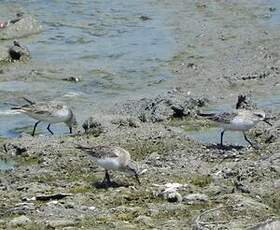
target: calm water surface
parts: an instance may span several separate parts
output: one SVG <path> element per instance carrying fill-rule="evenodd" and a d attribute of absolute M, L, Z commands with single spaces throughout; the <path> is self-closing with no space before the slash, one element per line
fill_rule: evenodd
<path fill-rule="evenodd" d="M 14 167 L 14 162 L 8 161 L 6 161 L 0 160 L 0 171 L 4 171 L 13 169 Z"/>
<path fill-rule="evenodd" d="M 29 12 L 37 17 L 44 27 L 44 31 L 40 34 L 23 40 L 32 53 L 31 67 L 31 73 L 39 76 L 36 80 L 24 81 L 12 81 L 0 82 L 0 92 L 2 100 L 0 118 L 0 136 L 14 136 L 18 135 L 16 128 L 30 126 L 35 122 L 31 119 L 19 114 L 8 114 L 9 106 L 3 102 L 7 98 L 9 93 L 17 96 L 28 95 L 40 100 L 47 98 L 58 98 L 69 103 L 78 111 L 83 111 L 78 116 L 78 120 L 82 121 L 98 108 L 98 105 L 105 106 L 113 101 L 125 99 L 139 95 L 157 94 L 168 86 L 168 82 L 172 77 L 167 68 L 167 61 L 171 59 L 176 52 L 176 41 L 165 22 L 170 16 L 168 12 L 158 1 L 152 0 L 117 0 L 51 1 L 38 0 L 14 1 L 1 1 L 0 18 L 11 17 L 18 11 Z M 63 81 L 60 79 L 71 76 L 82 78 L 81 82 L 77 84 Z M 56 125 L 61 132 L 67 131 L 63 125 Z M 142 20 L 140 16 L 146 16 L 152 20 Z"/>

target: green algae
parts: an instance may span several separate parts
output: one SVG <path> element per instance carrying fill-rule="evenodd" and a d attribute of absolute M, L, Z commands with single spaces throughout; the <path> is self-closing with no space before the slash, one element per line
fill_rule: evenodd
<path fill-rule="evenodd" d="M 75 193 L 73 194 L 79 193 L 83 193 L 92 192 L 93 189 L 91 185 L 87 184 L 85 185 L 75 185 L 68 189 L 69 194 L 70 193 Z"/>
<path fill-rule="evenodd" d="M 209 175 L 193 175 L 190 179 L 190 183 L 196 186 L 201 187 L 205 187 L 211 183 L 212 181 L 212 177 Z"/>
<path fill-rule="evenodd" d="M 170 119 L 167 124 L 173 127 L 177 127 L 181 128 L 185 131 L 187 132 L 194 131 L 199 131 L 203 129 L 208 129 L 216 126 L 214 123 L 208 120 L 199 118 L 189 117 L 187 117 L 185 118 Z"/>
<path fill-rule="evenodd" d="M 19 163 L 25 165 L 30 165 L 39 164 L 40 162 L 40 157 L 36 155 L 32 155 L 28 156 L 25 156 L 23 157 L 19 160 L 16 161 Z"/>
<path fill-rule="evenodd" d="M 161 154 L 176 150 L 181 149 L 188 143 L 187 141 L 175 139 L 167 138 L 158 138 L 153 139 L 149 139 L 137 141 L 138 140 L 129 140 L 126 145 L 125 143 L 123 148 L 126 148 L 136 160 L 142 159 L 149 155 L 153 153 Z"/>

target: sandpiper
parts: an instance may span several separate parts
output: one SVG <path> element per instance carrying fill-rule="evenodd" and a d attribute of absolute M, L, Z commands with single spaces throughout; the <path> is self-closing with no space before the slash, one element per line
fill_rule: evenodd
<path fill-rule="evenodd" d="M 47 127 L 47 130 L 53 135 L 54 133 L 50 130 L 50 125 L 56 123 L 64 122 L 69 128 L 70 133 L 72 133 L 72 128 L 77 126 L 77 122 L 75 116 L 70 108 L 65 105 L 61 103 L 49 102 L 44 102 L 36 103 L 26 98 L 22 98 L 29 103 L 28 104 L 21 106 L 11 108 L 11 109 L 16 110 L 25 114 L 37 120 L 38 120 L 35 124 L 33 129 L 32 136 L 34 136 L 37 125 L 41 122 L 45 122 L 49 123 Z"/>
<path fill-rule="evenodd" d="M 247 131 L 254 127 L 258 122 L 262 121 L 272 126 L 272 124 L 268 122 L 264 111 L 258 110 L 253 111 L 249 110 L 236 110 L 235 112 L 231 112 L 231 113 L 228 112 L 216 114 L 214 113 L 200 113 L 197 115 L 204 117 L 213 121 L 223 128 L 221 135 L 220 145 L 223 146 L 223 140 L 224 132 L 229 130 L 232 131 L 238 131 L 243 132 L 244 139 L 253 147 L 254 147 L 253 143 L 248 139 L 245 133 L 245 131 Z"/>
<path fill-rule="evenodd" d="M 141 184 L 139 178 L 138 174 L 138 170 L 136 164 L 131 161 L 130 155 L 128 151 L 120 147 L 112 146 L 99 145 L 97 146 L 84 146 L 76 144 L 75 146 L 76 148 L 81 150 L 86 153 L 94 160 L 95 160 L 97 164 L 105 169 L 105 176 L 102 183 L 105 184 L 111 184 L 110 176 L 108 171 L 111 170 L 116 170 L 124 172 L 134 176 L 139 184 Z"/>

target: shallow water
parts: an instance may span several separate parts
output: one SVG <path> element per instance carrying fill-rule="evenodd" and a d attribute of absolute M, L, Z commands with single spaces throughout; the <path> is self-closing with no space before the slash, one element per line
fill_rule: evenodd
<path fill-rule="evenodd" d="M 187 136 L 188 136 L 199 141 L 203 143 L 209 144 L 214 143 L 220 143 L 220 136 L 222 129 L 218 128 L 210 128 L 208 129 L 204 129 L 197 131 L 195 131 L 187 132 Z M 248 145 L 248 142 L 245 141 L 243 136 L 242 132 L 236 132 L 227 131 L 224 135 L 224 140 L 223 138 L 224 145 L 234 145 L 238 146 L 240 145 L 244 146 Z"/>
<path fill-rule="evenodd" d="M 220 136 L 222 129 L 223 128 L 215 127 L 213 128 L 204 128 L 199 130 L 189 131 L 186 132 L 186 135 L 203 143 L 207 144 L 216 143 L 220 143 Z M 266 110 L 264 111 L 273 109 L 274 112 L 279 112 L 280 106 L 279 108 L 280 103 L 279 96 L 275 95 L 271 95 L 271 97 L 267 98 L 256 98 L 256 103 L 258 108 L 261 109 Z M 226 144 L 235 145 L 240 146 L 238 145 L 247 146 L 249 142 L 246 142 L 243 136 L 242 132 L 238 132 L 228 131 L 224 133 L 224 143 Z M 213 104 L 205 108 L 205 112 L 214 113 L 216 113 L 234 111 L 234 105 L 227 105 Z"/>
<path fill-rule="evenodd" d="M 69 103 L 79 111 L 84 111 L 78 115 L 78 120 L 82 121 L 98 108 L 114 101 L 139 95 L 159 94 L 160 90 L 168 86 L 167 82 L 172 77 L 167 68 L 166 63 L 176 53 L 176 42 L 164 21 L 170 16 L 157 1 L 145 0 L 128 1 L 124 0 L 108 1 L 93 0 L 77 1 L 45 1 L 41 0 L 35 1 L 8 1 L 1 1 L 0 18 L 11 18 L 18 11 L 29 12 L 37 17 L 39 21 L 43 24 L 44 30 L 41 34 L 35 35 L 30 38 L 22 39 L 32 53 L 32 60 L 29 64 L 31 70 L 29 75 L 34 75 L 37 80 L 27 81 L 12 81 L 0 82 L 1 99 L 2 103 L 6 98 L 11 99 L 5 94 L 17 95 L 17 97 L 24 95 L 41 100 L 45 98 L 58 98 Z M 0 104 L 2 111 L 0 115 L 1 136 L 14 136 L 14 128 L 34 124 L 32 120 L 22 115 L 7 115 L 8 105 Z M 78 83 L 65 82 L 60 79 L 71 76 L 82 78 L 82 82 Z M 140 16 L 147 16 L 152 20 L 142 20 Z"/>
<path fill-rule="evenodd" d="M 15 162 L 7 161 L 0 160 L 0 171 L 2 171 L 9 170 L 14 168 L 14 163 Z"/>
<path fill-rule="evenodd" d="M 140 0 L 129 1 L 121 0 L 111 1 L 107 0 L 63 1 L 51 1 L 37 0 L 15 1 L 6 0 L 1 2 L 0 18 L 12 18 L 17 11 L 29 12 L 37 17 L 39 21 L 43 24 L 44 30 L 41 34 L 32 36 L 31 38 L 21 39 L 23 43 L 27 45 L 32 54 L 32 60 L 23 67 L 29 71 L 24 72 L 23 80 L 0 81 L 0 136 L 13 137 L 26 130 L 32 130 L 35 121 L 24 115 L 11 112 L 8 103 L 21 96 L 27 96 L 32 99 L 39 100 L 57 98 L 70 104 L 74 109 L 80 123 L 85 119 L 108 105 L 121 100 L 144 96 L 156 95 L 170 87 L 172 80 L 172 73 L 169 72 L 168 63 L 178 51 L 174 32 L 169 28 L 168 20 L 176 15 L 177 10 L 184 10 L 170 3 L 170 9 L 160 1 L 152 0 Z M 271 12 L 272 16 L 268 18 L 260 16 L 258 20 L 269 25 L 278 25 L 280 12 L 280 3 L 275 0 L 265 1 L 259 0 L 255 7 L 264 5 L 268 10 L 268 6 L 275 7 L 275 11 Z M 258 104 L 265 109 L 279 108 L 280 95 L 272 95 L 268 98 L 257 98 Z M 234 109 L 229 105 L 216 104 L 209 107 L 208 111 L 220 112 Z M 207 142 L 212 142 L 215 135 L 208 132 L 209 138 L 203 133 L 190 133 L 194 137 Z M 64 124 L 56 124 L 51 128 L 55 133 L 64 134 L 69 132 Z M 82 82 L 76 83 L 62 81 L 66 77 L 80 77 Z M 48 133 L 45 128 L 47 124 L 40 124 L 37 132 Z M 234 133 L 237 143 L 243 143 L 243 136 Z M 140 16 L 147 16 L 152 20 L 142 20 Z M 206 57 L 208 51 L 203 49 L 198 52 L 203 52 Z M 196 39 L 192 35 L 187 39 Z"/>
<path fill-rule="evenodd" d="M 267 12 L 262 15 L 261 20 L 262 23 L 266 23 L 268 25 L 275 26 L 279 26 L 280 24 L 280 4 L 279 0 L 264 0 L 266 1 L 261 1 L 264 6 L 267 6 Z"/>

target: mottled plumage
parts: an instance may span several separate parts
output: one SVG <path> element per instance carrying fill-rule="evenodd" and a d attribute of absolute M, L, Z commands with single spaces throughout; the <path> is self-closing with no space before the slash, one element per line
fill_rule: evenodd
<path fill-rule="evenodd" d="M 81 146 L 77 147 L 87 152 L 91 157 L 98 159 L 107 158 L 114 158 L 121 157 L 129 161 L 130 160 L 130 156 L 128 152 L 122 148 L 113 146 L 98 145 L 100 146 L 94 146 L 90 147 L 86 146 Z"/>
<path fill-rule="evenodd" d="M 29 104 L 26 104 L 22 106 L 17 107 L 13 107 L 12 109 L 23 113 L 39 121 L 35 123 L 32 136 L 33 134 L 34 136 L 37 125 L 41 122 L 41 121 L 49 123 L 49 124 L 47 128 L 49 132 L 53 134 L 53 133 L 50 129 L 51 124 L 63 122 L 69 127 L 70 133 L 72 133 L 72 127 L 76 127 L 77 123 L 76 119 L 71 109 L 65 105 L 61 103 L 51 102 L 42 102 L 36 103 L 24 98 Z"/>
<path fill-rule="evenodd" d="M 128 151 L 120 147 L 114 146 L 103 145 L 93 146 L 88 146 L 76 145 L 75 147 L 81 150 L 89 155 L 92 159 L 96 161 L 97 164 L 105 169 L 105 176 L 104 181 L 110 182 L 110 178 L 109 175 L 108 170 L 116 170 L 125 172 L 131 174 L 129 175 L 134 175 L 138 183 L 140 184 L 136 165 L 132 162 L 131 161 L 130 155 Z"/>
<path fill-rule="evenodd" d="M 246 137 L 245 131 L 247 131 L 255 126 L 258 122 L 263 121 L 270 125 L 271 125 L 267 120 L 267 119 L 264 112 L 255 110 L 256 111 L 246 110 L 240 109 L 230 113 L 226 112 L 217 114 L 213 113 L 200 113 L 197 115 L 204 117 L 217 123 L 217 124 L 223 128 L 223 130 L 221 133 L 221 145 L 223 145 L 223 138 L 224 132 L 228 130 L 233 131 L 242 131 L 245 139 L 252 147 L 253 145 L 250 140 Z"/>
<path fill-rule="evenodd" d="M 233 113 L 223 112 L 225 113 L 215 114 L 207 114 L 206 118 L 207 117 L 210 120 L 214 121 L 218 123 L 221 123 L 230 124 L 234 117 L 235 117 L 239 114 L 238 113 L 232 112 Z"/>

